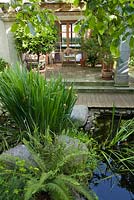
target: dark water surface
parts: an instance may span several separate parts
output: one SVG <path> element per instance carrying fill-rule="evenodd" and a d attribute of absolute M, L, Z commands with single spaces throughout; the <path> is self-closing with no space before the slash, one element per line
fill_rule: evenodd
<path fill-rule="evenodd" d="M 100 200 L 134 200 L 134 175 L 127 173 L 127 172 L 123 174 L 116 174 L 115 170 L 113 175 L 113 172 L 107 170 L 107 165 L 103 163 L 101 163 L 99 167 L 95 172 L 92 180 L 90 184 L 90 188 L 95 192 L 99 199 Z M 110 130 L 111 118 L 110 120 L 106 118 L 102 118 L 98 120 L 99 130 L 97 134 L 97 136 L 101 136 L 101 141 L 105 141 L 103 140 L 107 138 L 106 137 L 107 134 Z M 114 121 L 114 129 L 116 130 L 118 126 L 118 119 Z"/>
<path fill-rule="evenodd" d="M 122 187 L 118 186 L 118 182 L 116 178 L 114 177 L 112 178 L 110 179 L 112 180 L 102 180 L 97 184 L 94 183 L 95 179 L 94 179 L 90 185 L 91 188 L 96 194 L 99 198 L 99 200 L 134 200 L 134 193 L 133 193 L 129 191 L 125 188 L 120 188 Z M 134 183 L 133 186 L 134 188 Z M 120 178 L 119 176 L 118 178 Z"/>

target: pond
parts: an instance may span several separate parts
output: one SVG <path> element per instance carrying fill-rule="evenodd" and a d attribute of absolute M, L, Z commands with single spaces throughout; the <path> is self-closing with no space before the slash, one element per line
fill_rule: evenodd
<path fill-rule="evenodd" d="M 96 194 L 98 196 L 99 200 L 115 200 L 119 199 L 124 200 L 134 200 L 134 176 L 127 174 L 120 175 L 120 174 L 113 175 L 113 173 L 111 172 L 107 172 L 106 169 L 106 165 L 103 163 L 102 163 L 99 170 L 95 172 L 92 181 L 91 179 L 90 187 Z"/>
<path fill-rule="evenodd" d="M 119 174 L 115 169 L 113 173 L 109 168 L 106 163 L 101 163 L 97 170 L 94 172 L 93 177 L 90 183 L 90 188 L 95 192 L 99 199 L 100 200 L 119 200 L 117 199 L 126 200 L 134 200 L 134 175 L 133 175 L 128 172 L 127 172 L 120 174 Z M 101 143 L 103 141 L 106 139 L 107 135 L 111 129 L 112 123 L 112 121 L 111 116 L 100 116 L 96 121 L 96 126 L 97 128 L 95 133 Z M 113 129 L 112 134 L 119 128 L 120 120 L 121 122 L 120 118 L 115 116 L 113 125 Z"/>

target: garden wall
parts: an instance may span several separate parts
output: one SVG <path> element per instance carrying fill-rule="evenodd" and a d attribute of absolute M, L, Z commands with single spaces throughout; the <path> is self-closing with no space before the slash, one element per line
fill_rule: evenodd
<path fill-rule="evenodd" d="M 11 30 L 11 26 L 14 20 L 14 17 L 4 16 L 5 15 L 1 16 L 0 17 L 0 58 L 2 58 L 8 62 L 8 63 L 13 64 L 17 64 L 15 63 L 19 61 L 19 60 L 15 46 L 14 40 L 13 37 L 13 33 L 9 30 Z"/>

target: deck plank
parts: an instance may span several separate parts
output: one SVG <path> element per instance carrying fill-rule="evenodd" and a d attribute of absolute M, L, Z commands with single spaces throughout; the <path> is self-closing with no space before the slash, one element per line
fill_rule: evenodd
<path fill-rule="evenodd" d="M 89 107 L 99 108 L 102 107 L 110 108 L 114 106 L 118 108 L 134 108 L 134 94 L 128 93 L 78 93 L 78 99 L 76 103 L 76 104 L 80 104 L 87 105 Z"/>

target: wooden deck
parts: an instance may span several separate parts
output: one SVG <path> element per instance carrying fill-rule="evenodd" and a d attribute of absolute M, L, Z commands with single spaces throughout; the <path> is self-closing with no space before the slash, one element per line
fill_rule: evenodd
<path fill-rule="evenodd" d="M 125 108 L 134 109 L 134 93 L 130 94 L 132 93 L 79 93 L 78 95 L 78 99 L 76 103 L 77 104 L 87 105 L 90 108 L 112 108 L 114 105 L 117 108 Z"/>

